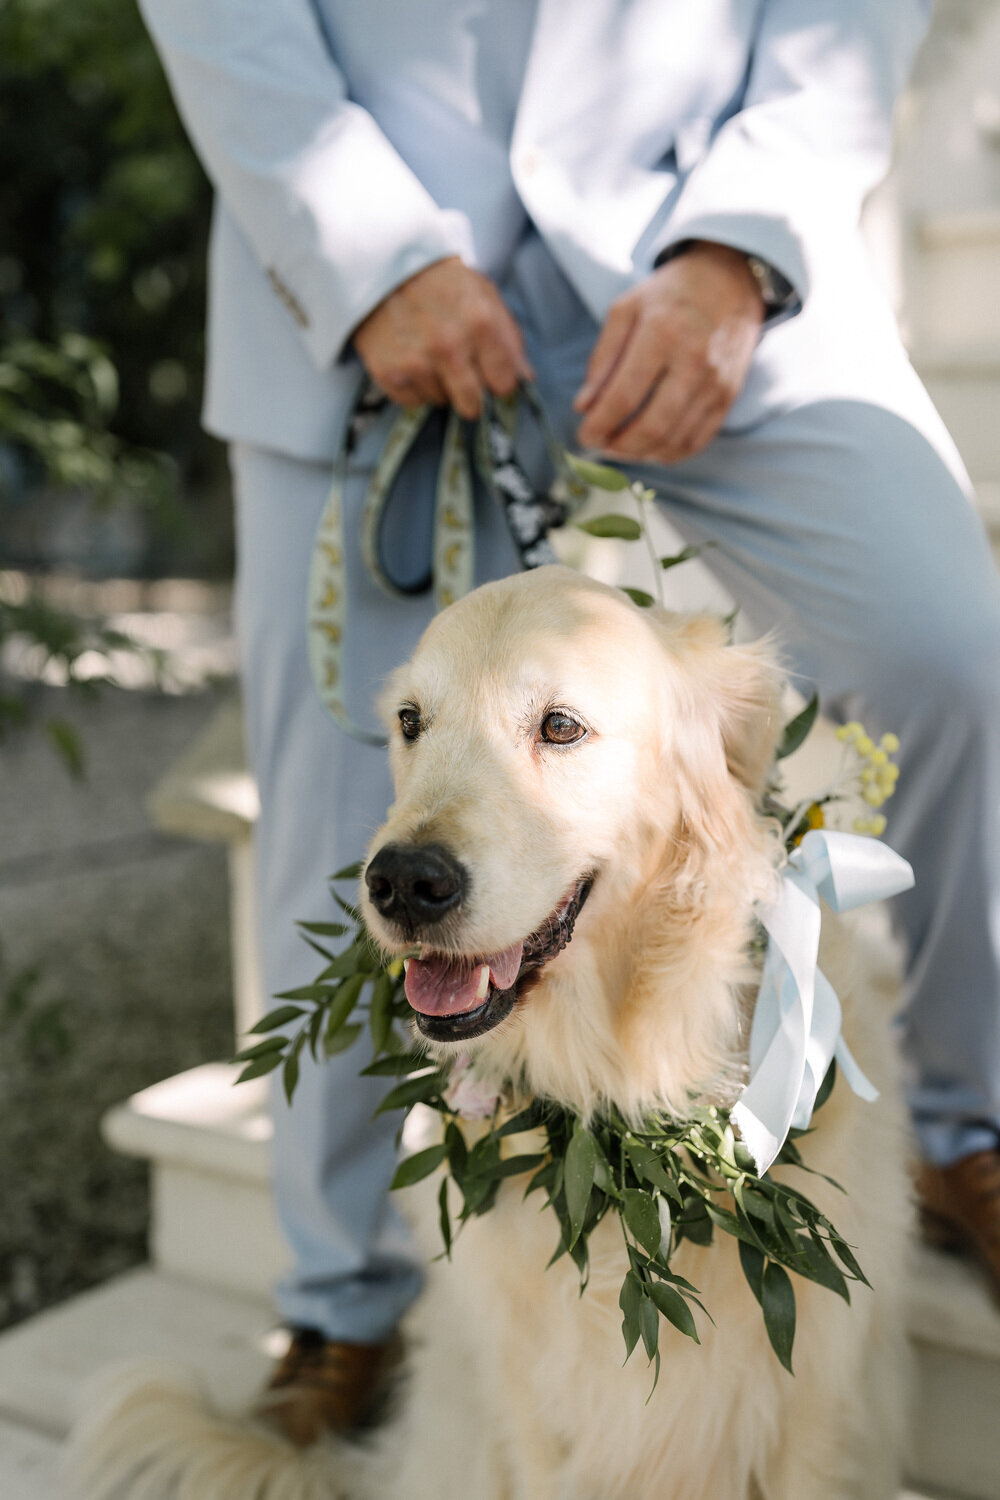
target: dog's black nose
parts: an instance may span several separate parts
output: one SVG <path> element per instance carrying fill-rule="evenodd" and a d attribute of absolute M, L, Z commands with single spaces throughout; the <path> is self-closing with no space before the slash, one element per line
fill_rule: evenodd
<path fill-rule="evenodd" d="M 436 845 L 418 846 L 388 844 L 377 852 L 366 869 L 365 878 L 371 901 L 380 915 L 399 924 L 410 933 L 439 921 L 462 902 L 467 886 L 467 871 L 446 849 Z"/>

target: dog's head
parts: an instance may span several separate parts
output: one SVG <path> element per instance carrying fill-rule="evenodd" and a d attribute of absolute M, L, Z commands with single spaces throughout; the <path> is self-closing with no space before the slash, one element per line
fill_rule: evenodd
<path fill-rule="evenodd" d="M 397 799 L 370 849 L 364 875 L 363 908 L 368 927 L 390 953 L 421 947 L 407 967 L 406 990 L 425 1039 L 444 1047 L 488 1036 L 521 1069 L 528 1065 L 532 1026 L 552 1029 L 561 990 L 573 993 L 577 1028 L 601 1030 L 592 1048 L 610 1055 L 636 1029 L 636 1001 L 653 970 L 684 967 L 688 980 L 705 965 L 689 952 L 692 921 L 707 938 L 706 912 L 722 905 L 732 958 L 730 980 L 742 963 L 751 908 L 773 863 L 753 804 L 772 758 L 779 721 L 779 675 L 767 650 L 729 646 L 718 621 L 638 609 L 621 592 L 553 566 L 482 587 L 434 619 L 409 663 L 393 674 L 383 698 Z"/>

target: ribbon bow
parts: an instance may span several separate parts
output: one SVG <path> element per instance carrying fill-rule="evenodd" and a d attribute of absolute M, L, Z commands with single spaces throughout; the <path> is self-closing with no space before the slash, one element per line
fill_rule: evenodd
<path fill-rule="evenodd" d="M 878 1093 L 855 1061 L 841 1034 L 842 1013 L 838 998 L 817 963 L 821 921 L 819 896 L 838 914 L 899 893 L 915 884 L 909 863 L 876 839 L 836 831 L 808 831 L 783 872 L 781 892 L 773 904 L 758 913 L 769 940 L 750 1036 L 750 1078 L 731 1114 L 762 1176 L 777 1157 L 791 1128 L 806 1129 L 811 1118 L 818 1090 L 834 1057 L 852 1090 L 865 1100 L 874 1100 Z"/>

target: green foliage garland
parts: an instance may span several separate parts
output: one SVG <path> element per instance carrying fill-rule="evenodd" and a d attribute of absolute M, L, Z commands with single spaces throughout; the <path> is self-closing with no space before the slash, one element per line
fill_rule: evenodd
<path fill-rule="evenodd" d="M 791 1373 L 796 1300 L 788 1271 L 823 1286 L 850 1301 L 849 1282 L 867 1281 L 846 1240 L 799 1189 L 756 1173 L 750 1154 L 734 1133 L 726 1109 L 698 1107 L 683 1121 L 656 1112 L 634 1129 L 613 1109 L 586 1120 L 552 1099 L 524 1099 L 513 1081 L 482 1134 L 470 1141 L 449 1095 L 450 1068 L 434 1066 L 407 1041 L 412 1012 L 404 993 L 401 961 L 385 965 L 357 910 L 332 891 L 345 921 L 300 924 L 306 939 L 327 962 L 315 983 L 279 994 L 280 1005 L 252 1028 L 262 1039 L 239 1053 L 242 1081 L 281 1069 L 289 1103 L 298 1083 L 301 1053 L 328 1057 L 355 1045 L 367 1023 L 374 1055 L 363 1074 L 399 1079 L 380 1105 L 379 1113 L 423 1104 L 443 1115 L 443 1141 L 402 1160 L 392 1187 L 406 1187 L 444 1167 L 439 1194 L 440 1220 L 445 1252 L 450 1255 L 455 1225 L 490 1211 L 506 1178 L 527 1177 L 525 1196 L 541 1191 L 558 1224 L 558 1237 L 551 1263 L 568 1253 L 580 1273 L 582 1290 L 589 1279 L 589 1237 L 609 1213 L 619 1217 L 628 1262 L 619 1298 L 627 1358 L 641 1340 L 658 1377 L 660 1318 L 698 1343 L 692 1303 L 708 1314 L 691 1283 L 671 1269 L 671 1258 L 683 1240 L 708 1246 L 718 1230 L 738 1239 L 741 1267 L 760 1305 L 770 1342 L 782 1365 Z M 792 1131 L 777 1163 L 806 1169 L 797 1142 L 807 1132 Z M 544 1143 L 528 1154 L 508 1154 L 511 1138 L 537 1131 Z M 819 1109 L 834 1084 L 833 1064 L 816 1103 Z M 320 939 L 346 939 L 349 945 L 335 955 Z M 340 871 L 332 880 L 356 880 L 361 865 Z M 450 1183 L 457 1189 L 461 1206 L 452 1210 Z"/>

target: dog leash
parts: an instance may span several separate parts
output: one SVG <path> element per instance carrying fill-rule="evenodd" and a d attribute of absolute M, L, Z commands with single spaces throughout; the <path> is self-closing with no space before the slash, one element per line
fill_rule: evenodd
<path fill-rule="evenodd" d="M 572 498 L 585 493 L 555 438 L 536 389 L 525 382 L 514 399 L 499 400 L 486 392 L 471 446 L 468 425 L 452 410 L 446 418 L 435 490 L 431 584 L 436 608 L 440 610 L 472 590 L 475 575 L 474 470 L 503 513 L 522 568 L 534 568 L 557 560 L 548 538 L 550 530 L 566 523 Z M 308 656 L 319 698 L 343 731 L 362 743 L 384 747 L 386 738 L 357 724 L 344 699 L 344 654 L 350 613 L 344 530 L 344 493 L 353 457 L 362 438 L 390 407 L 389 399 L 367 382 L 354 403 L 316 536 L 307 585 Z M 439 409 L 428 405 L 398 410 L 373 469 L 361 507 L 360 545 L 366 572 L 387 595 L 396 599 L 424 591 L 426 584 L 402 588 L 387 575 L 379 555 L 380 526 L 394 485 L 416 440 Z M 567 498 L 534 489 L 515 453 L 516 425 L 522 409 L 533 417 L 541 432 L 552 467 Z"/>

